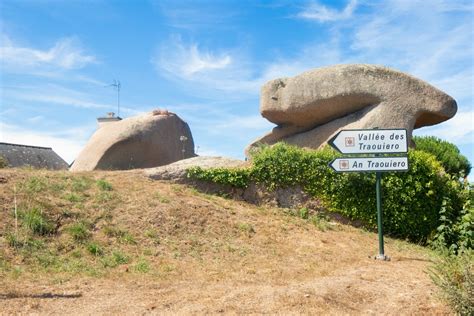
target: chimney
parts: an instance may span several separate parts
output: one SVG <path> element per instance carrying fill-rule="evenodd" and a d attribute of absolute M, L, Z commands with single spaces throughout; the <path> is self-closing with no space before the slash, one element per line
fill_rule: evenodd
<path fill-rule="evenodd" d="M 117 116 L 116 117 L 114 112 L 108 112 L 106 117 L 101 117 L 97 118 L 98 126 L 99 128 L 107 124 L 108 124 L 122 120 L 122 118 Z"/>

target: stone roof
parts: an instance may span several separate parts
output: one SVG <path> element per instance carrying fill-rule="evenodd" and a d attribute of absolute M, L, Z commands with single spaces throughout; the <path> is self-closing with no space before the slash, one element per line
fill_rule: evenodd
<path fill-rule="evenodd" d="M 42 168 L 56 170 L 60 170 L 69 169 L 69 164 L 65 161 L 49 147 L 32 146 L 8 143 L 0 142 L 0 154 L 7 162 L 9 167 L 15 167 L 30 166 L 36 168 Z"/>

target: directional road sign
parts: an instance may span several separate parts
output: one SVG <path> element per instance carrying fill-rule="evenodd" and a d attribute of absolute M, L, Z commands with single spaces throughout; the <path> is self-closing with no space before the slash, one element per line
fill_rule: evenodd
<path fill-rule="evenodd" d="M 337 172 L 380 172 L 384 171 L 388 172 L 393 171 L 408 171 L 408 157 L 359 157 L 361 158 L 353 157 L 346 157 L 344 158 L 338 158 L 333 160 L 329 165 L 332 168 Z"/>
<path fill-rule="evenodd" d="M 372 129 L 368 130 L 342 130 L 335 135 L 328 143 L 337 150 L 344 154 L 365 154 L 388 153 L 406 153 L 408 148 L 407 133 L 406 129 Z"/>

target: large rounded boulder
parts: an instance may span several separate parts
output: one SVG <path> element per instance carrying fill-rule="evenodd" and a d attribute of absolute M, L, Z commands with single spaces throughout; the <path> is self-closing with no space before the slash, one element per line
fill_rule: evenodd
<path fill-rule="evenodd" d="M 247 148 L 247 152 L 259 144 L 273 144 L 280 141 L 303 147 L 317 148 L 323 145 L 341 129 L 402 128 L 407 129 L 408 135 L 411 139 L 413 129 L 440 123 L 454 116 L 458 106 L 453 98 L 429 84 L 405 73 L 381 66 L 361 64 L 350 64 L 348 65 L 337 65 L 308 71 L 294 77 L 277 79 L 267 82 L 261 89 L 260 111 L 263 117 L 278 125 L 272 131 L 254 142 Z"/>
<path fill-rule="evenodd" d="M 73 171 L 108 170 L 123 170 L 141 168 L 150 168 L 169 164 L 179 160 L 196 156 L 194 152 L 194 144 L 189 125 L 173 113 L 165 111 L 154 111 L 154 112 L 105 124 L 96 131 L 74 162 L 69 170 Z"/>

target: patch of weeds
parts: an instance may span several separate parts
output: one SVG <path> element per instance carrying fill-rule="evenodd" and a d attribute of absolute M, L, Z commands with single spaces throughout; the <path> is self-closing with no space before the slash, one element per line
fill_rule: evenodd
<path fill-rule="evenodd" d="M 96 257 L 101 256 L 104 254 L 104 251 L 100 244 L 99 244 L 96 242 L 92 242 L 88 244 L 87 244 L 86 248 L 89 253 Z"/>
<path fill-rule="evenodd" d="M 436 285 L 442 290 L 442 294 L 448 303 L 459 315 L 474 315 L 474 250 L 469 250 L 465 252 L 457 255 L 450 254 L 446 252 L 442 254 L 441 260 L 432 267 L 429 272 L 431 278 Z"/>
<path fill-rule="evenodd" d="M 103 229 L 104 234 L 105 234 L 109 237 L 113 237 L 117 239 L 119 242 L 123 243 L 136 244 L 135 238 L 126 230 L 125 230 L 111 226 L 105 226 Z"/>
<path fill-rule="evenodd" d="M 5 238 L 9 247 L 16 248 L 18 248 L 24 246 L 24 241 L 20 239 L 17 235 L 11 232 L 7 232 L 5 236 Z"/>
<path fill-rule="evenodd" d="M 98 186 L 100 190 L 105 191 L 112 191 L 113 189 L 112 185 L 106 180 L 104 179 L 100 179 L 96 181 L 96 185 Z"/>
<path fill-rule="evenodd" d="M 12 270 L 12 277 L 15 279 L 19 278 L 23 272 L 23 269 L 19 266 L 14 266 Z"/>
<path fill-rule="evenodd" d="M 112 200 L 116 197 L 116 195 L 112 193 L 107 191 L 103 191 L 103 192 L 98 193 L 95 198 L 95 200 L 99 203 L 104 203 L 108 202 Z"/>
<path fill-rule="evenodd" d="M 283 208 L 280 210 L 284 213 L 283 214 L 291 216 L 296 216 L 297 214 L 296 210 L 289 208 Z"/>
<path fill-rule="evenodd" d="M 3 168 L 9 167 L 8 166 L 8 161 L 2 156 L 0 156 L 0 169 Z"/>
<path fill-rule="evenodd" d="M 309 217 L 309 209 L 305 207 L 304 207 L 302 208 L 298 211 L 298 213 L 299 217 L 303 219 L 308 219 Z"/>
<path fill-rule="evenodd" d="M 171 202 L 167 197 L 160 195 L 162 194 L 156 193 L 155 193 L 154 197 L 158 199 L 160 203 L 167 204 L 169 204 Z"/>
<path fill-rule="evenodd" d="M 160 244 L 160 239 L 158 233 L 155 231 L 157 230 L 149 229 L 144 231 L 144 236 L 150 239 L 155 243 L 153 244 Z"/>
<path fill-rule="evenodd" d="M 150 271 L 150 265 L 148 261 L 144 258 L 140 258 L 137 263 L 133 266 L 133 270 L 140 273 L 146 273 Z"/>
<path fill-rule="evenodd" d="M 146 256 L 153 256 L 154 254 L 154 250 L 149 248 L 145 248 L 144 250 L 143 248 L 143 255 Z"/>
<path fill-rule="evenodd" d="M 30 193 L 37 193 L 46 190 L 47 186 L 47 180 L 43 177 L 41 177 L 33 176 L 26 181 L 25 186 L 26 191 Z"/>
<path fill-rule="evenodd" d="M 50 188 L 52 191 L 57 193 L 62 192 L 64 191 L 66 187 L 65 183 L 61 182 L 55 182 L 50 185 Z"/>
<path fill-rule="evenodd" d="M 175 184 L 171 186 L 171 188 L 174 192 L 181 193 L 182 193 L 184 189 L 183 188 L 182 186 Z"/>
<path fill-rule="evenodd" d="M 72 183 L 71 187 L 74 192 L 83 192 L 89 189 L 90 187 L 91 179 L 84 177 L 75 177 L 72 179 Z"/>
<path fill-rule="evenodd" d="M 327 217 L 320 215 L 314 215 L 310 217 L 311 224 L 312 223 L 318 230 L 323 231 L 325 231 L 330 229 L 332 228 L 329 222 Z"/>
<path fill-rule="evenodd" d="M 40 235 L 46 235 L 54 233 L 55 227 L 52 222 L 49 221 L 43 213 L 42 211 L 36 208 L 34 208 L 24 212 L 18 212 L 19 217 L 22 221 L 23 226 L 30 230 L 33 234 Z"/>
<path fill-rule="evenodd" d="M 83 253 L 81 249 L 75 249 L 75 250 L 71 252 L 71 256 L 74 258 L 79 259 L 77 258 L 81 258 L 83 257 Z"/>
<path fill-rule="evenodd" d="M 130 262 L 130 258 L 122 252 L 118 250 L 112 252 L 112 254 L 105 257 L 101 260 L 102 265 L 106 268 L 113 268 L 123 264 L 126 264 Z"/>
<path fill-rule="evenodd" d="M 70 202 L 74 203 L 81 202 L 85 199 L 84 198 L 75 193 L 71 192 L 64 195 L 64 199 L 65 199 Z"/>
<path fill-rule="evenodd" d="M 242 232 L 246 233 L 249 237 L 254 234 L 256 232 L 254 228 L 251 224 L 247 223 L 239 223 L 237 226 L 238 229 Z"/>
<path fill-rule="evenodd" d="M 57 254 L 48 251 L 46 252 L 41 253 L 37 255 L 36 254 L 36 259 L 39 265 L 44 268 L 50 268 L 58 265 L 59 262 Z"/>
<path fill-rule="evenodd" d="M 228 192 L 222 191 L 218 191 L 216 194 L 216 195 L 225 199 L 232 199 L 232 194 Z"/>
<path fill-rule="evenodd" d="M 196 196 L 200 195 L 200 193 L 196 188 L 192 187 L 188 189 L 188 192 L 193 195 Z"/>
<path fill-rule="evenodd" d="M 78 214 L 77 213 L 72 211 L 68 209 L 65 209 L 61 211 L 61 216 L 64 218 L 74 218 L 78 217 Z"/>
<path fill-rule="evenodd" d="M 91 233 L 90 230 L 91 226 L 89 223 L 82 221 L 70 225 L 66 230 L 76 242 L 83 242 L 87 240 L 91 237 Z"/>
<path fill-rule="evenodd" d="M 172 265 L 168 264 L 163 264 L 162 266 L 161 264 L 160 270 L 163 272 L 167 273 L 171 272 L 176 268 Z"/>
<path fill-rule="evenodd" d="M 132 236 L 129 232 L 125 232 L 125 234 L 119 238 L 119 242 L 131 244 L 137 244 L 137 243 L 133 235 Z"/>
<path fill-rule="evenodd" d="M 5 271 L 10 271 L 11 269 L 11 265 L 9 261 L 2 257 L 0 257 L 0 271 L 7 272 Z"/>
<path fill-rule="evenodd" d="M 23 247 L 25 251 L 30 252 L 32 252 L 40 250 L 45 248 L 45 245 L 43 241 L 39 239 L 28 238 L 24 243 Z"/>

